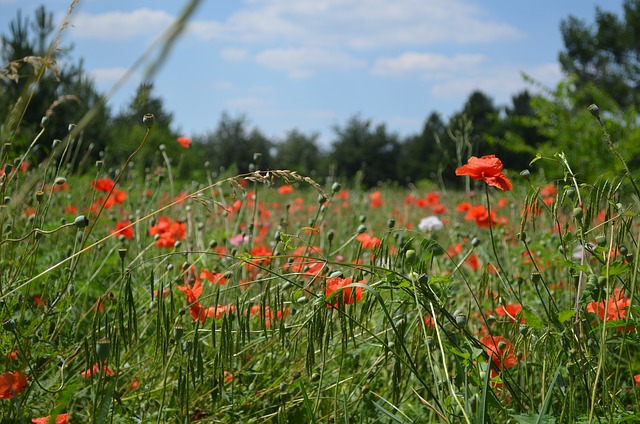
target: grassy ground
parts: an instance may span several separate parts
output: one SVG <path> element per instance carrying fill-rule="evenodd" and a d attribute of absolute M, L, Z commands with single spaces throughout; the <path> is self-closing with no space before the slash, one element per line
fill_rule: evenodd
<path fill-rule="evenodd" d="M 31 422 L 31 418 L 67 413 L 69 422 L 510 422 L 597 422 L 632 421 L 639 404 L 640 364 L 637 322 L 638 196 L 629 194 L 623 179 L 579 186 L 562 155 L 552 159 L 567 171 L 565 181 L 543 181 L 542 177 L 512 176 L 513 190 L 503 191 L 475 181 L 475 193 L 440 192 L 381 187 L 377 190 L 343 189 L 336 181 L 322 186 L 288 171 L 273 171 L 187 183 L 174 181 L 165 160 L 147 174 L 107 169 L 98 162 L 91 176 L 68 176 L 52 162 L 38 169 L 6 166 L 1 177 L 5 205 L 0 210 L 0 302 L 4 331 L 0 332 L 0 412 L 4 422 Z"/>

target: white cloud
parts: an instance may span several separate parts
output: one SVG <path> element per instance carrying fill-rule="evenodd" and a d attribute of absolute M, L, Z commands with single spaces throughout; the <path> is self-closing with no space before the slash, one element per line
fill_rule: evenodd
<path fill-rule="evenodd" d="M 150 35 L 158 35 L 165 29 L 171 25 L 174 20 L 172 15 L 164 11 L 141 8 L 129 12 L 119 11 L 115 11 L 98 14 L 79 13 L 73 17 L 72 26 L 69 30 L 73 33 L 75 37 L 83 39 L 92 39 L 108 41 L 122 41 L 135 39 L 141 36 Z"/>
<path fill-rule="evenodd" d="M 128 69 L 123 67 L 115 67 L 111 68 L 100 68 L 94 69 L 88 72 L 93 76 L 95 82 L 99 85 L 112 84 L 116 82 L 128 72 Z"/>
<path fill-rule="evenodd" d="M 364 67 L 366 63 L 344 52 L 317 48 L 277 48 L 263 51 L 256 56 L 256 60 L 259 64 L 272 69 L 287 71 L 291 77 L 298 78 L 303 78 L 312 76 L 319 70 L 344 70 Z"/>
<path fill-rule="evenodd" d="M 485 56 L 478 54 L 462 54 L 450 56 L 428 53 L 408 52 L 394 58 L 379 58 L 373 66 L 372 73 L 376 75 L 387 76 L 411 76 L 416 74 L 427 79 L 437 79 L 450 78 L 452 74 L 459 74 L 469 70 L 477 68 L 481 63 L 485 61 Z"/>
<path fill-rule="evenodd" d="M 225 48 L 220 51 L 220 55 L 224 60 L 233 61 L 239 61 L 244 59 L 248 56 L 248 52 L 246 49 L 238 48 Z"/>
<path fill-rule="evenodd" d="M 246 97 L 241 97 L 230 99 L 225 101 L 225 105 L 229 107 L 244 109 L 250 109 L 261 108 L 267 106 L 268 102 L 264 99 L 259 97 L 251 96 Z"/>
<path fill-rule="evenodd" d="M 449 100 L 461 98 L 466 98 L 473 90 L 480 90 L 494 98 L 499 103 L 509 102 L 512 95 L 525 89 L 536 90 L 531 84 L 524 80 L 522 74 L 523 72 L 544 85 L 553 86 L 561 79 L 562 73 L 559 65 L 549 63 L 528 68 L 523 66 L 505 65 L 481 69 L 464 76 L 460 76 L 436 83 L 431 91 L 434 96 Z"/>
<path fill-rule="evenodd" d="M 420 46 L 443 42 L 471 44 L 493 41 L 499 39 L 520 37 L 521 33 L 513 26 L 487 17 L 482 9 L 463 0 L 295 0 L 257 0 L 247 2 L 243 9 L 230 15 L 225 21 L 197 21 L 190 24 L 190 30 L 201 38 L 232 42 L 263 43 L 284 42 L 295 46 L 306 45 L 328 47 L 345 47 L 355 49 L 372 49 L 381 47 Z"/>

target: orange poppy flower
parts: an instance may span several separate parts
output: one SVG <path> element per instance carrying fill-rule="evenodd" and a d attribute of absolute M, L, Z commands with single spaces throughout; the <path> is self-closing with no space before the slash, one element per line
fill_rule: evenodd
<path fill-rule="evenodd" d="M 500 305 L 494 310 L 497 315 L 508 317 L 512 322 L 515 322 L 517 316 L 521 311 L 523 307 L 519 304 L 509 304 L 505 305 Z M 520 318 L 520 322 L 526 322 L 524 318 Z"/>
<path fill-rule="evenodd" d="M 24 390 L 28 384 L 26 376 L 20 371 L 13 371 L 15 372 L 8 371 L 0 375 L 0 399 L 8 399 L 13 398 L 14 395 Z"/>
<path fill-rule="evenodd" d="M 496 187 L 504 191 L 508 191 L 512 189 L 512 185 L 508 178 L 502 172 L 503 166 L 501 161 L 493 155 L 488 155 L 480 158 L 473 156 L 469 159 L 467 164 L 457 168 L 455 172 L 457 176 L 468 176 L 476 180 L 483 180 L 487 185 Z"/>
<path fill-rule="evenodd" d="M 101 369 L 98 364 L 94 364 L 93 366 L 85 371 L 83 371 L 80 375 L 85 378 L 89 378 L 93 376 L 99 372 L 104 372 L 106 376 L 110 376 L 115 374 L 116 373 L 105 365 L 103 365 Z"/>
<path fill-rule="evenodd" d="M 374 209 L 377 208 L 381 207 L 384 203 L 382 199 L 382 195 L 380 191 L 376 191 L 369 194 L 370 202 L 370 208 Z"/>
<path fill-rule="evenodd" d="M 602 322 L 611 321 L 621 321 L 626 320 L 628 309 L 631 303 L 631 299 L 626 297 L 621 289 L 616 288 L 612 297 L 607 300 L 599 301 L 601 302 L 592 301 L 587 306 L 587 310 L 588 312 L 597 314 Z M 630 331 L 634 329 L 634 326 L 618 326 L 615 328 L 619 331 Z M 606 310 L 606 317 L 605 314 L 605 308 Z"/>
<path fill-rule="evenodd" d="M 92 181 L 91 186 L 93 188 L 98 191 L 107 192 L 111 191 L 115 184 L 114 181 L 109 178 L 102 178 L 100 179 L 96 179 Z"/>
<path fill-rule="evenodd" d="M 486 336 L 479 340 L 484 347 L 486 353 L 498 370 L 502 370 L 504 368 L 511 368 L 516 365 L 518 360 L 514 354 L 514 348 L 511 342 L 506 338 L 499 336 Z"/>
<path fill-rule="evenodd" d="M 111 234 L 122 235 L 127 239 L 129 239 L 133 238 L 134 232 L 133 227 L 130 226 L 132 221 L 126 220 L 120 222 L 116 223 L 115 229 L 110 230 Z"/>
<path fill-rule="evenodd" d="M 352 287 L 343 288 L 348 285 L 353 283 L 353 277 L 345 278 L 333 277 L 327 279 L 326 292 L 326 297 L 328 297 L 335 291 L 340 290 L 344 291 L 338 296 L 344 296 L 344 304 L 352 304 L 362 299 L 364 289 L 361 287 L 352 288 Z M 328 303 L 326 307 L 338 307 L 337 297 L 333 304 L 334 305 Z M 359 281 L 359 283 L 364 283 L 364 281 Z"/>
<path fill-rule="evenodd" d="M 357 236 L 356 239 L 358 241 L 362 244 L 362 248 L 365 249 L 375 249 L 381 245 L 381 240 L 378 238 L 367 233 L 362 233 Z"/>
<path fill-rule="evenodd" d="M 60 414 L 55 417 L 55 419 L 54 423 L 57 424 L 68 424 L 68 419 L 70 415 L 70 414 L 66 413 L 64 414 Z M 51 416 L 46 416 L 48 417 L 32 418 L 32 423 L 39 424 L 48 424 L 51 420 Z"/>
<path fill-rule="evenodd" d="M 183 136 L 181 137 L 177 137 L 176 141 L 184 148 L 189 148 L 192 140 L 188 137 Z"/>
<path fill-rule="evenodd" d="M 294 187 L 290 185 L 283 185 L 277 189 L 277 192 L 280 194 L 288 194 L 293 192 L 294 191 Z"/>

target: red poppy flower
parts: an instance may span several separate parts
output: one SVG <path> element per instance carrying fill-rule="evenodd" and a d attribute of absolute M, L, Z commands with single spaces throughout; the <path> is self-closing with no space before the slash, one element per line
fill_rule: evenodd
<path fill-rule="evenodd" d="M 55 417 L 55 419 L 54 423 L 57 424 L 69 424 L 67 420 L 69 419 L 70 414 L 66 413 L 64 414 L 60 414 Z M 51 416 L 46 416 L 48 417 L 32 418 L 32 423 L 39 424 L 49 424 L 51 420 Z"/>
<path fill-rule="evenodd" d="M 639 387 L 640 385 L 640 374 L 636 374 L 638 375 L 634 375 L 634 377 L 633 377 L 635 381 L 635 382 Z"/>
<path fill-rule="evenodd" d="M 277 189 L 277 192 L 280 194 L 288 194 L 293 192 L 294 190 L 293 186 L 289 185 L 283 185 Z"/>
<path fill-rule="evenodd" d="M 170 218 L 162 216 L 158 218 L 157 224 L 150 227 L 149 230 L 149 234 L 153 236 L 159 235 L 158 240 L 154 243 L 159 247 L 166 247 L 170 248 L 173 247 L 176 241 L 184 239 L 186 232 L 186 223 L 174 222 Z"/>
<path fill-rule="evenodd" d="M 189 148 L 191 144 L 192 141 L 191 138 L 183 136 L 179 137 L 177 137 L 176 141 L 184 148 Z"/>
<path fill-rule="evenodd" d="M 482 227 L 489 227 L 489 214 L 487 209 L 482 205 L 477 205 L 468 210 L 467 214 L 465 217 L 466 220 L 475 220 L 477 226 Z M 492 209 L 491 214 L 491 225 L 497 225 L 499 221 L 496 218 L 496 214 Z"/>
<path fill-rule="evenodd" d="M 343 292 L 338 296 L 343 296 L 345 304 L 352 304 L 362 299 L 364 289 L 361 287 L 352 288 L 352 287 L 343 288 L 353 282 L 352 277 L 345 278 L 333 277 L 327 279 L 326 292 L 326 297 L 329 297 L 334 291 L 341 290 Z M 338 307 L 338 299 L 337 297 L 333 304 L 327 304 L 327 307 Z M 364 283 L 364 281 L 359 281 L 359 283 Z"/>
<path fill-rule="evenodd" d="M 184 285 L 186 286 L 178 286 L 176 287 L 186 295 L 187 301 L 190 304 L 194 303 L 198 300 L 202 293 L 203 289 L 202 285 L 200 281 L 196 279 L 192 286 Z"/>
<path fill-rule="evenodd" d="M 106 376 L 110 376 L 115 374 L 116 373 L 105 365 L 104 364 L 101 368 L 98 364 L 93 364 L 92 368 L 88 369 L 80 374 L 81 376 L 85 378 L 89 378 L 93 376 L 99 372 L 104 372 Z"/>
<path fill-rule="evenodd" d="M 362 233 L 357 236 L 356 239 L 358 241 L 362 244 L 362 248 L 365 249 L 374 249 L 380 246 L 381 242 L 381 240 L 380 239 L 376 237 L 366 233 Z"/>
<path fill-rule="evenodd" d="M 503 368 L 511 368 L 517 364 L 517 359 L 513 352 L 514 352 L 514 348 L 511 342 L 506 338 L 499 336 L 486 336 L 479 340 L 484 347 L 486 353 L 498 370 L 502 370 Z"/>
<path fill-rule="evenodd" d="M 602 322 L 625 320 L 627 316 L 628 309 L 632 299 L 624 297 L 623 291 L 618 288 L 614 290 L 614 295 L 607 300 L 604 300 L 600 302 L 590 302 L 587 306 L 587 311 L 593 313 L 597 314 Z M 627 327 L 623 326 L 619 326 L 615 328 L 619 331 L 629 331 L 634 329 L 636 327 L 630 326 Z M 606 310 L 606 317 L 605 314 L 605 308 Z"/>
<path fill-rule="evenodd" d="M 15 372 L 8 371 L 0 375 L 0 399 L 9 399 L 14 397 L 14 395 L 24 390 L 28 384 L 26 376 L 20 371 L 13 371 Z"/>
<path fill-rule="evenodd" d="M 129 239 L 133 238 L 134 232 L 133 227 L 130 226 L 132 221 L 126 220 L 120 222 L 116 223 L 115 229 L 111 229 L 111 234 L 122 235 L 127 239 Z"/>
<path fill-rule="evenodd" d="M 455 172 L 457 176 L 468 176 L 476 180 L 483 180 L 487 185 L 496 187 L 504 191 L 508 191 L 512 189 L 512 184 L 502 172 L 503 166 L 501 161 L 493 155 L 489 155 L 479 158 L 473 156 L 469 159 L 467 164 L 457 168 Z"/>
<path fill-rule="evenodd" d="M 494 312 L 498 315 L 508 317 L 512 322 L 516 322 L 516 317 L 520 312 L 522 310 L 522 306 L 519 304 L 509 304 L 505 305 L 501 305 L 496 308 Z M 520 318 L 521 322 L 525 322 L 524 318 Z"/>
<path fill-rule="evenodd" d="M 203 268 L 199 277 L 199 278 L 207 280 L 213 284 L 217 284 L 222 285 L 226 284 L 227 280 L 227 278 L 225 278 L 223 273 L 218 273 L 209 271 Z"/>
<path fill-rule="evenodd" d="M 373 209 L 381 207 L 383 204 L 382 195 L 380 191 L 376 191 L 369 194 L 370 202 L 370 207 Z"/>
<path fill-rule="evenodd" d="M 115 184 L 114 181 L 109 178 L 103 178 L 101 179 L 96 179 L 92 181 L 91 186 L 93 188 L 98 191 L 107 192 L 111 191 Z"/>

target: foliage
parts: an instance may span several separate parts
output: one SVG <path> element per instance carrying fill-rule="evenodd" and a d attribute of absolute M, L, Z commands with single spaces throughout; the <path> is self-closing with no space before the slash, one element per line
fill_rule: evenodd
<path fill-rule="evenodd" d="M 2 34 L 0 56 L 4 66 L 0 73 L 0 136 L 12 144 L 16 152 L 24 152 L 40 129 L 43 117 L 46 117 L 47 137 L 39 141 L 32 151 L 31 162 L 39 161 L 49 154 L 53 140 L 65 138 L 69 132 L 70 125 L 76 124 L 90 109 L 95 113 L 93 126 L 86 128 L 71 148 L 84 150 L 81 144 L 92 145 L 95 155 L 104 145 L 104 140 L 109 138 L 106 133 L 109 109 L 103 102 L 92 81 L 83 70 L 82 62 L 74 63 L 70 61 L 70 48 L 61 47 L 54 43 L 57 33 L 53 24 L 53 15 L 42 6 L 37 9 L 33 21 L 27 17 L 23 18 L 19 12 L 15 20 L 9 24 L 9 34 Z"/>
<path fill-rule="evenodd" d="M 559 59 L 565 73 L 577 75 L 576 83 L 579 88 L 592 84 L 618 102 L 623 109 L 640 106 L 640 0 L 625 0 L 623 6 L 623 16 L 619 17 L 613 13 L 596 8 L 595 23 L 591 25 L 573 16 L 563 20 L 560 27 L 566 49 L 560 53 Z"/>

